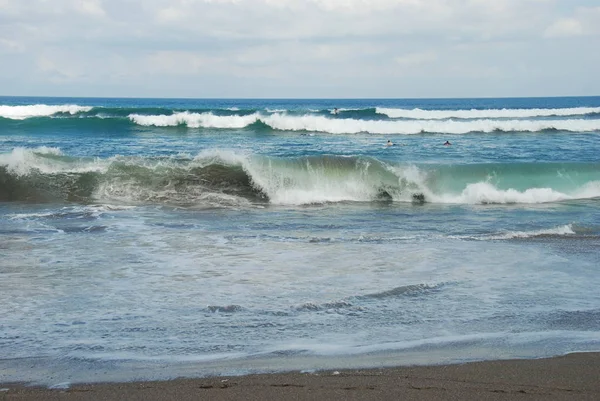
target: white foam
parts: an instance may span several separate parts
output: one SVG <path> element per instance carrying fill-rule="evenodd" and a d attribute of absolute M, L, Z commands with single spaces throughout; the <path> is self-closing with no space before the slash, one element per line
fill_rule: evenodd
<path fill-rule="evenodd" d="M 300 351 L 305 352 L 309 352 L 318 355 L 330 356 L 345 355 L 357 355 L 371 353 L 385 352 L 406 350 L 418 348 L 425 346 L 436 347 L 442 347 L 451 344 L 458 344 L 468 342 L 501 339 L 506 338 L 506 333 L 483 332 L 475 334 L 458 334 L 432 337 L 420 339 L 409 339 L 402 341 L 390 341 L 382 343 L 363 345 L 365 344 L 358 344 L 351 336 L 337 337 L 335 342 L 329 341 L 326 342 L 314 340 L 299 340 L 285 344 L 277 344 L 273 351 L 281 351 L 282 350 L 296 352 Z"/>
<path fill-rule="evenodd" d="M 232 165 L 232 166 L 239 165 L 246 166 L 250 160 L 250 155 L 230 150 L 225 150 L 216 148 L 214 149 L 207 149 L 200 152 L 194 157 L 193 162 L 194 166 L 203 167 L 213 164 Z"/>
<path fill-rule="evenodd" d="M 278 164 L 269 160 L 261 160 L 255 159 L 244 164 L 244 168 L 250 176 L 255 186 L 261 189 L 268 197 L 271 203 L 276 204 L 294 205 L 349 201 L 370 201 L 376 198 L 378 194 L 379 186 L 367 173 L 368 163 L 353 170 L 340 169 L 336 170 L 316 163 L 305 161 L 303 165 L 293 164 Z"/>
<path fill-rule="evenodd" d="M 383 165 L 395 178 L 396 182 L 386 182 L 376 178 L 369 171 L 370 163 L 366 161 L 357 161 L 354 168 L 343 168 L 337 169 L 333 166 L 307 160 L 301 163 L 293 163 L 267 159 L 228 150 L 213 149 L 201 152 L 194 158 L 193 165 L 206 166 L 212 164 L 234 165 L 241 166 L 252 180 L 253 185 L 267 195 L 272 204 L 295 205 L 349 201 L 364 202 L 373 201 L 381 195 L 381 190 L 385 189 L 394 201 L 411 202 L 413 194 L 424 194 L 426 202 L 437 203 L 474 204 L 537 204 L 577 199 L 587 199 L 600 197 L 600 181 L 590 182 L 575 190 L 564 193 L 551 188 L 531 188 L 521 191 L 514 189 L 500 189 L 488 182 L 479 182 L 468 184 L 461 193 L 441 193 L 434 188 L 429 187 L 427 173 L 416 166 L 401 166 Z"/>
<path fill-rule="evenodd" d="M 576 199 L 587 199 L 600 197 L 600 182 L 595 181 L 589 183 L 578 189 L 569 193 L 565 193 L 549 188 L 530 188 L 524 191 L 520 191 L 513 189 L 499 189 L 490 183 L 486 182 L 480 182 L 467 185 L 465 189 L 459 195 L 447 194 L 437 194 L 429 192 L 425 194 L 428 201 L 436 203 L 477 204 L 537 204 L 555 202 Z"/>
<path fill-rule="evenodd" d="M 298 116 L 290 116 L 282 114 L 276 114 L 260 118 L 264 123 L 277 130 L 298 131 L 312 131 L 336 134 L 368 133 L 377 134 L 418 134 L 423 132 L 455 134 L 463 134 L 473 132 L 515 131 L 522 132 L 538 132 L 551 129 L 557 130 L 579 132 L 591 132 L 600 130 L 600 120 L 569 119 L 565 120 L 501 120 L 485 119 L 469 121 L 439 120 L 384 121 L 378 120 L 332 119 L 327 117 L 310 115 Z"/>
<path fill-rule="evenodd" d="M 600 181 L 593 181 L 587 183 L 576 191 L 573 198 L 580 199 L 590 199 L 600 197 Z"/>
<path fill-rule="evenodd" d="M 217 116 L 209 112 L 203 113 L 196 113 L 183 112 L 170 115 L 146 115 L 132 114 L 128 116 L 130 120 L 139 125 L 148 126 L 166 127 L 171 126 L 185 125 L 191 128 L 216 128 L 229 129 L 242 128 L 256 122 L 260 116 L 256 113 L 243 116 L 238 115 L 228 116 Z"/>
<path fill-rule="evenodd" d="M 503 234 L 491 236 L 485 239 L 495 239 L 502 240 L 506 239 L 523 238 L 528 238 L 542 236 L 551 236 L 549 235 L 561 236 L 574 235 L 575 233 L 573 229 L 571 224 L 562 226 L 548 229 L 544 229 L 535 231 L 515 232 L 511 232 Z"/>
<path fill-rule="evenodd" d="M 433 200 L 442 203 L 488 204 L 499 204 L 522 203 L 533 204 L 559 201 L 569 199 L 572 197 L 549 188 L 531 188 L 524 191 L 520 191 L 513 189 L 502 190 L 487 182 L 477 182 L 479 183 L 470 184 L 463 190 L 461 194 L 456 196 L 450 195 L 432 196 Z"/>
<path fill-rule="evenodd" d="M 61 149 L 43 146 L 35 148 L 28 148 L 18 147 L 13 149 L 11 153 L 0 154 L 0 166 L 5 166 L 10 173 L 20 176 L 28 175 L 35 170 L 45 174 L 49 174 L 63 172 L 75 172 L 79 173 L 97 171 L 104 169 L 106 164 L 96 160 L 89 162 L 79 161 L 81 162 L 66 161 L 59 158 L 54 158 L 44 157 L 45 155 L 58 156 L 62 156 Z"/>
<path fill-rule="evenodd" d="M 185 125 L 191 128 L 201 128 L 238 129 L 246 127 L 256 122 L 261 121 L 275 130 L 296 131 L 309 131 L 336 134 L 370 133 L 375 134 L 418 134 L 423 132 L 457 134 L 463 134 L 473 132 L 513 131 L 536 132 L 552 129 L 565 131 L 582 132 L 591 132 L 600 130 L 600 120 L 571 119 L 563 120 L 512 120 L 480 119 L 468 121 L 460 120 L 438 120 L 434 119 L 401 121 L 348 119 L 334 118 L 309 114 L 298 116 L 289 115 L 285 113 L 276 113 L 266 116 L 255 113 L 249 115 L 217 116 L 209 112 L 205 113 L 195 113 L 184 112 L 171 115 L 146 115 L 132 114 L 128 117 L 138 125 L 163 127 Z"/>
<path fill-rule="evenodd" d="M 33 117 L 51 116 L 57 113 L 68 113 L 72 115 L 82 112 L 90 111 L 92 107 L 73 105 L 50 105 L 39 104 L 35 105 L 13 106 L 0 105 L 0 117 L 11 119 L 21 120 Z"/>
<path fill-rule="evenodd" d="M 104 205 L 92 205 L 77 207 L 64 207 L 59 210 L 51 210 L 35 213 L 24 213 L 8 214 L 7 216 L 9 220 L 18 220 L 41 219 L 50 218 L 63 215 L 69 215 L 73 216 L 75 215 L 98 217 L 102 215 L 103 213 L 108 212 L 128 210 L 134 209 L 135 207 L 122 206 Z"/>
<path fill-rule="evenodd" d="M 247 207 L 251 204 L 247 199 L 218 192 L 207 192 L 207 188 L 190 186 L 184 190 L 178 189 L 170 182 L 160 187 L 147 186 L 132 177 L 117 176 L 101 182 L 92 195 L 96 199 L 108 202 L 128 203 L 132 204 L 150 202 L 177 204 L 184 204 L 189 207 Z M 116 156 L 108 159 L 107 163 L 117 163 L 135 166 L 142 166 L 150 170 L 189 169 L 217 164 L 229 166 L 240 166 L 249 164 L 249 157 L 242 153 L 237 153 L 229 150 L 209 149 L 201 152 L 190 161 L 182 164 L 180 155 L 167 159 L 158 160 L 149 158 Z"/>
<path fill-rule="evenodd" d="M 63 383 L 59 383 L 52 385 L 51 385 L 47 388 L 52 389 L 58 389 L 65 390 L 70 388 L 71 384 L 70 382 L 61 382 Z"/>
<path fill-rule="evenodd" d="M 600 113 L 600 107 L 578 107 L 574 108 L 542 109 L 538 108 L 532 109 L 482 109 L 440 110 L 424 110 L 419 108 L 409 109 L 387 108 L 376 107 L 376 112 L 393 118 L 421 119 L 425 120 L 434 119 L 449 119 L 453 118 L 468 119 L 503 118 L 525 118 L 538 117 L 561 116 L 572 116 L 585 115 L 593 113 Z"/>

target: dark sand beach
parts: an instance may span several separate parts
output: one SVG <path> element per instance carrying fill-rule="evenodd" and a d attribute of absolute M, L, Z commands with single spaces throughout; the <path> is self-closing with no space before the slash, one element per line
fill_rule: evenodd
<path fill-rule="evenodd" d="M 232 377 L 219 377 L 149 382 L 78 384 L 65 389 L 51 389 L 6 383 L 1 385 L 0 400 L 211 400 L 436 400 L 600 400 L 600 353 L 575 353 L 564 356 L 546 359 L 493 361 L 437 366 L 404 367 L 380 369 L 328 371 L 310 373 L 299 373 L 267 374 Z"/>

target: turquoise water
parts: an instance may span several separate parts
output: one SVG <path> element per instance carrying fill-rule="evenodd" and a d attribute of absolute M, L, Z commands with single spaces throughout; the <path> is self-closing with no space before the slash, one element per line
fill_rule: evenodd
<path fill-rule="evenodd" d="M 16 98 L 0 97 L 0 317 L 0 382 L 21 381 L 48 384 L 88 381 L 113 381 L 218 374 L 452 362 L 519 357 L 529 358 L 600 349 L 600 212 L 600 97 L 572 98 L 392 100 L 247 100 Z"/>

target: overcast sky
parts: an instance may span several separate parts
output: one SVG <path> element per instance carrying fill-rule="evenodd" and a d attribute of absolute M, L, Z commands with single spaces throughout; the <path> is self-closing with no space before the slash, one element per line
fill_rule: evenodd
<path fill-rule="evenodd" d="M 167 97 L 332 98 L 391 97 L 395 98 L 600 95 L 600 0 L 0 0 L 0 95 Z"/>

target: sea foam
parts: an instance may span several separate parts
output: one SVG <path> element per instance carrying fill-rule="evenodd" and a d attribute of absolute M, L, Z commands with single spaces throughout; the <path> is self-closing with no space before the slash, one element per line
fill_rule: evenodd
<path fill-rule="evenodd" d="M 449 119 L 453 118 L 466 119 L 507 118 L 528 118 L 539 117 L 562 116 L 577 116 L 598 113 L 600 113 L 600 107 L 584 107 L 570 108 L 548 109 L 535 108 L 531 109 L 489 109 L 435 110 L 426 110 L 418 108 L 410 109 L 388 108 L 376 107 L 376 113 L 386 115 L 391 118 L 421 119 L 425 120 L 434 119 Z"/>
<path fill-rule="evenodd" d="M 600 182 L 595 181 L 587 183 L 581 187 L 566 193 L 550 188 L 538 188 L 534 187 L 521 191 L 514 189 L 500 189 L 488 182 L 480 182 L 469 184 L 466 187 L 460 194 L 445 193 L 439 194 L 428 192 L 425 198 L 435 203 L 476 204 L 536 204 L 556 202 L 578 199 L 589 199 L 600 197 Z"/>
<path fill-rule="evenodd" d="M 242 116 L 238 115 L 228 116 L 218 116 L 208 112 L 204 113 L 196 113 L 183 112 L 170 115 L 147 115 L 133 114 L 129 115 L 130 120 L 139 125 L 163 127 L 185 125 L 191 128 L 217 128 L 228 129 L 243 128 L 257 121 L 258 114 L 254 114 Z"/>
<path fill-rule="evenodd" d="M 93 171 L 98 171 L 103 168 L 103 164 L 95 158 L 92 162 L 67 160 L 66 158 L 62 158 L 63 154 L 59 148 L 42 146 L 43 147 L 29 148 L 19 147 L 15 148 L 9 153 L 0 154 L 0 166 L 4 166 L 9 172 L 18 176 L 23 176 L 29 174 L 33 171 L 37 171 L 44 174 L 52 174 L 62 172 L 73 172 L 79 173 Z"/>
<path fill-rule="evenodd" d="M 469 121 L 443 120 L 421 120 L 401 121 L 336 119 L 320 116 L 307 115 L 301 116 L 291 116 L 283 114 L 276 114 L 260 119 L 266 124 L 277 130 L 321 132 L 335 134 L 353 134 L 362 132 L 376 134 L 417 134 L 426 132 L 431 133 L 464 134 L 472 132 L 483 132 L 487 133 L 496 131 L 513 132 L 539 132 L 547 130 L 554 130 L 578 132 L 591 132 L 600 130 L 600 120 L 571 119 L 563 120 L 506 120 L 482 119 Z"/>
<path fill-rule="evenodd" d="M 93 158 L 75 158 L 63 155 L 59 148 L 14 148 L 11 153 L 0 154 L 0 165 L 7 173 L 17 177 L 25 177 L 32 173 L 44 174 L 48 185 L 65 186 L 60 177 L 66 173 L 74 180 L 72 185 L 78 185 L 78 174 L 92 172 L 97 174 L 94 180 L 87 182 L 95 185 L 94 198 L 101 201 L 150 202 L 196 205 L 212 205 L 235 206 L 267 201 L 272 204 L 295 205 L 343 202 L 369 202 L 373 201 L 420 202 L 447 204 L 539 204 L 600 197 L 600 180 L 593 174 L 582 178 L 579 182 L 557 178 L 550 174 L 535 173 L 535 179 L 525 175 L 520 178 L 518 189 L 500 186 L 496 183 L 481 179 L 481 167 L 474 166 L 470 174 L 439 181 L 440 170 L 454 168 L 441 165 L 434 169 L 428 166 L 392 164 L 370 157 L 321 156 L 300 158 L 276 158 L 237 151 L 214 148 L 203 150 L 194 157 L 184 158 L 180 155 L 164 158 L 129 156 L 113 156 L 105 159 Z M 499 182 L 508 183 L 509 173 L 500 171 Z M 552 172 L 558 167 L 550 165 L 544 171 Z M 21 185 L 38 185 L 34 182 L 22 181 Z M 586 171 L 586 165 L 572 173 Z M 544 181 L 539 181 L 542 176 L 549 177 Z"/>
<path fill-rule="evenodd" d="M 575 235 L 572 224 L 571 224 L 561 226 L 548 229 L 534 230 L 536 231 L 510 232 L 491 236 L 486 238 L 487 239 L 503 240 L 521 238 L 531 238 L 543 236 L 560 236 Z"/>
<path fill-rule="evenodd" d="M 75 105 L 50 105 L 38 104 L 36 105 L 13 106 L 1 105 L 0 108 L 0 117 L 2 117 L 10 119 L 21 120 L 33 117 L 38 117 L 51 116 L 58 113 L 68 113 L 72 115 L 82 112 L 89 112 L 93 108 L 91 107 Z"/>
<path fill-rule="evenodd" d="M 133 114 L 129 115 L 130 120 L 139 125 L 163 127 L 183 125 L 194 128 L 240 129 L 260 121 L 275 130 L 319 132 L 331 134 L 355 134 L 360 133 L 383 134 L 403 134 L 407 135 L 425 133 L 464 134 L 474 132 L 481 132 L 488 133 L 496 131 L 513 132 L 540 132 L 548 130 L 554 130 L 576 132 L 589 132 L 600 131 L 600 120 L 573 119 L 559 120 L 522 120 L 480 119 L 467 121 L 463 120 L 367 120 L 334 118 L 309 114 L 298 116 L 291 115 L 284 113 L 276 113 L 269 115 L 262 115 L 258 113 L 247 115 L 218 116 L 211 113 L 193 113 L 183 112 L 170 115 L 145 115 Z"/>

